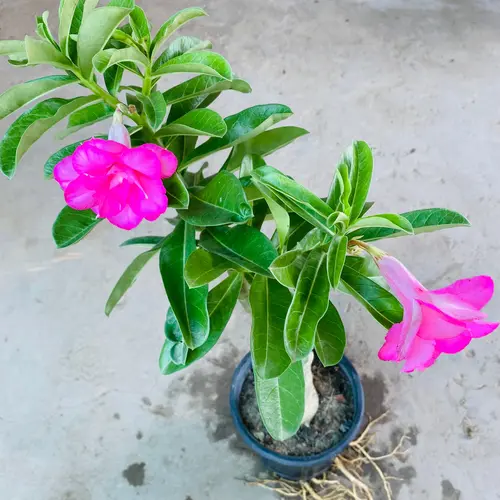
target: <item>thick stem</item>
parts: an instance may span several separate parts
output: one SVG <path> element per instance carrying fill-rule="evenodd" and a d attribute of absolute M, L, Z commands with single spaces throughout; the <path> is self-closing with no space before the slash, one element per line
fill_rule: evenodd
<path fill-rule="evenodd" d="M 305 386 L 305 405 L 304 414 L 301 425 L 309 426 L 312 420 L 318 411 L 319 403 L 319 397 L 313 382 L 312 363 L 314 359 L 314 354 L 313 350 L 303 362 L 303 366 Z"/>

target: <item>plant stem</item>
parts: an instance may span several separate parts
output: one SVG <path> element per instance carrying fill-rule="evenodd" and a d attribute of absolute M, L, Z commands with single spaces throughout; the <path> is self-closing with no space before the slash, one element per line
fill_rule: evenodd
<path fill-rule="evenodd" d="M 148 66 L 145 71 L 144 75 L 144 79 L 143 83 L 142 92 L 145 96 L 149 96 L 151 92 L 152 80 L 152 75 L 151 66 Z"/>
<path fill-rule="evenodd" d="M 75 67 L 71 70 L 80 81 L 82 85 L 100 97 L 107 104 L 115 108 L 120 104 L 123 104 L 115 97 L 110 94 L 95 82 L 91 80 L 84 78 L 79 69 Z M 144 126 L 143 121 L 139 115 L 133 115 L 129 113 L 123 113 L 128 117 L 136 123 L 137 125 Z"/>
<path fill-rule="evenodd" d="M 301 425 L 309 426 L 317 412 L 319 407 L 319 397 L 313 382 L 312 363 L 314 359 L 314 352 L 312 351 L 304 361 L 303 359 L 303 364 L 305 388 L 305 404 L 304 413 Z"/>

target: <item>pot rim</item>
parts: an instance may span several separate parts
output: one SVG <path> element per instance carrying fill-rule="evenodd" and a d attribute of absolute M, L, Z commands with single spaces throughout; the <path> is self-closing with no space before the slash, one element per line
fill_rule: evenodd
<path fill-rule="evenodd" d="M 362 385 L 358 374 L 349 360 L 345 355 L 337 365 L 343 372 L 351 385 L 353 392 L 355 410 L 351 427 L 339 442 L 320 453 L 304 456 L 294 456 L 282 455 L 267 448 L 254 438 L 242 420 L 239 408 L 239 398 L 246 375 L 251 368 L 251 356 L 248 352 L 237 366 L 233 374 L 230 395 L 230 408 L 236 428 L 245 442 L 252 450 L 265 459 L 279 462 L 284 465 L 295 466 L 305 465 L 310 466 L 320 463 L 341 453 L 354 439 L 359 432 L 363 420 L 364 410 L 364 395 Z M 242 370 L 245 376 L 241 376 Z"/>

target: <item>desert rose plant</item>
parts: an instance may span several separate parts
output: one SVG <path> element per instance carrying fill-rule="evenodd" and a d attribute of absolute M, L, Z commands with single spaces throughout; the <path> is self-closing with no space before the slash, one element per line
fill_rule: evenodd
<path fill-rule="evenodd" d="M 264 424 L 274 439 L 284 440 L 313 418 L 318 403 L 310 368 L 314 351 L 324 367 L 335 365 L 342 358 L 346 342 L 342 320 L 329 294 L 333 291 L 351 294 L 388 331 L 379 358 L 402 363 L 403 372 L 426 369 L 443 353 L 457 353 L 473 339 L 491 333 L 499 323 L 487 323 L 481 310 L 493 295 L 493 281 L 487 276 L 461 280 L 441 290 L 427 291 L 399 261 L 371 245 L 374 241 L 470 224 L 460 213 L 438 208 L 421 209 L 400 214 L 366 215 L 374 203 L 367 201 L 373 166 L 372 152 L 366 143 L 357 140 L 340 157 L 328 195 L 322 199 L 270 164 L 268 156 L 308 132 L 296 126 L 272 127 L 293 114 L 287 106 L 278 104 L 256 105 L 225 118 L 208 108 L 223 91 L 251 92 L 250 84 L 236 77 L 225 58 L 211 49 L 211 43 L 191 36 L 171 36 L 190 20 L 206 15 L 201 8 L 187 8 L 170 17 L 153 37 L 146 13 L 131 0 L 114 0 L 99 8 L 97 0 L 61 0 L 57 38 L 49 29 L 47 12 L 37 19 L 36 36 L 0 42 L 0 52 L 15 66 L 49 65 L 58 73 L 16 85 L 0 95 L 0 119 L 62 87 L 71 86 L 79 96 L 69 99 L 53 97 L 38 102 L 13 122 L 0 144 L 0 169 L 11 179 L 22 157 L 37 139 L 59 122 L 68 119 L 64 137 L 103 120 L 109 133 L 64 146 L 45 162 L 45 178 L 54 178 L 62 189 L 66 204 L 54 222 L 53 237 L 59 249 L 75 244 L 99 224 L 112 224 L 126 231 L 160 218 L 170 206 L 178 211 L 169 221 L 174 227 L 161 235 L 130 238 L 122 245 L 145 245 L 150 247 L 134 259 L 111 292 L 104 311 L 109 315 L 150 259 L 159 256 L 159 270 L 170 305 L 166 315 L 164 345 L 160 355 L 160 369 L 165 375 L 178 372 L 205 356 L 219 340 L 238 300 L 249 303 L 253 321 L 250 342 L 258 404 Z M 227 151 L 226 160 L 208 176 L 204 160 L 218 151 Z M 166 89 L 165 77 L 175 73 L 197 75 Z M 266 220 L 276 229 L 271 239 L 261 230 Z"/>

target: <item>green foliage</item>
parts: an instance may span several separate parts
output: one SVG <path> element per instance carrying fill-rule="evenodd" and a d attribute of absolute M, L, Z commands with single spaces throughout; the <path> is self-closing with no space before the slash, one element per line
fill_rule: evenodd
<path fill-rule="evenodd" d="M 251 351 L 254 370 L 259 378 L 267 379 L 279 377 L 288 367 L 291 362 L 286 352 L 283 334 L 287 312 L 290 306 L 292 297 L 289 291 L 275 280 L 262 276 L 256 276 L 252 281 L 249 298 L 252 314 Z"/>
<path fill-rule="evenodd" d="M 191 224 L 198 227 L 215 226 L 220 226 L 232 223 L 244 223 L 252 217 L 252 209 L 245 196 L 245 193 L 238 179 L 232 173 L 221 171 L 204 187 L 200 189 L 195 188 L 191 190 L 189 207 L 187 209 L 178 211 L 179 216 Z"/>
<path fill-rule="evenodd" d="M 166 237 L 160 251 L 160 271 L 168 299 L 179 324 L 185 344 L 192 349 L 199 347 L 205 342 L 209 333 L 209 320 L 207 308 L 207 299 L 208 289 L 207 285 L 190 289 L 184 278 L 184 269 L 189 256 L 196 250 L 195 228 L 181 220 L 177 225 L 172 233 Z"/>
<path fill-rule="evenodd" d="M 277 440 L 284 440 L 294 435 L 299 428 L 304 412 L 305 399 L 304 394 L 305 387 L 303 370 L 301 360 L 290 365 L 288 369 L 277 378 L 265 379 L 260 379 L 256 373 L 255 380 L 255 386 L 259 411 L 265 426 L 270 435 Z"/>
<path fill-rule="evenodd" d="M 287 315 L 284 332 L 286 349 L 292 361 L 305 359 L 313 348 L 315 335 L 318 323 L 325 314 L 329 303 L 329 285 L 327 271 L 326 254 L 318 248 L 309 254 L 298 278 L 295 292 Z"/>
<path fill-rule="evenodd" d="M 252 107 L 230 116 L 225 119 L 227 130 L 226 134 L 221 138 L 214 138 L 210 139 L 193 151 L 183 162 L 183 167 L 216 152 L 233 146 L 251 139 L 280 121 L 289 117 L 292 113 L 290 109 L 286 106 L 275 104 L 268 105 L 260 105 Z"/>
<path fill-rule="evenodd" d="M 134 147 L 151 142 L 176 154 L 179 166 L 176 173 L 163 181 L 170 208 L 178 212 L 167 219 L 174 231 L 129 238 L 121 246 L 146 245 L 147 249 L 132 260 L 112 291 L 104 311 L 109 314 L 135 281 L 140 271 L 156 254 L 169 305 L 165 325 L 165 341 L 159 358 L 162 374 L 175 373 L 205 356 L 218 342 L 238 301 L 249 300 L 252 311 L 251 349 L 258 402 L 264 424 L 274 439 L 284 439 L 296 433 L 304 412 L 304 382 L 302 362 L 314 348 L 324 366 L 336 365 L 343 355 L 346 339 L 342 319 L 329 297 L 331 290 L 353 295 L 386 329 L 402 320 L 403 309 L 380 274 L 367 242 L 470 224 L 464 216 L 446 209 L 430 208 L 403 213 L 365 215 L 374 203 L 367 201 L 373 170 L 373 157 L 368 144 L 356 140 L 341 157 L 336 166 L 328 195 L 323 199 L 272 165 L 270 155 L 308 133 L 298 126 L 274 126 L 293 114 L 289 107 L 281 104 L 258 104 L 223 118 L 209 106 L 225 91 L 251 92 L 250 84 L 236 76 L 224 56 L 212 51 L 212 42 L 184 34 L 172 40 L 171 36 L 189 21 L 207 15 L 201 8 L 187 8 L 171 16 L 155 34 L 144 10 L 132 0 L 114 0 L 98 8 L 98 0 L 60 0 L 58 35 L 51 34 L 47 11 L 36 18 L 36 37 L 0 41 L 0 53 L 14 66 L 48 65 L 65 72 L 17 84 L 0 94 L 0 120 L 36 100 L 73 83 L 91 94 L 71 99 L 56 97 L 39 102 L 15 119 L 0 143 L 0 170 L 11 179 L 27 150 L 46 132 L 67 117 L 68 123 L 60 138 L 110 119 L 118 105 L 123 114 Z M 53 236 L 58 249 L 77 243 L 102 221 L 92 210 L 77 211 L 65 205 L 53 225 Z M 44 177 L 52 178 L 56 164 L 73 153 L 83 140 L 60 148 L 45 162 Z M 205 164 L 194 163 L 226 150 L 225 157 Z M 175 85 L 169 88 L 170 77 L 175 73 Z M 107 122 L 98 137 L 106 137 Z M 134 84 L 121 85 L 133 76 Z"/>
<path fill-rule="evenodd" d="M 114 308 L 122 298 L 128 290 L 135 282 L 139 273 L 149 261 L 160 249 L 155 247 L 154 248 L 138 255 L 126 269 L 114 287 L 107 301 L 105 308 L 105 313 L 108 317 Z"/>
<path fill-rule="evenodd" d="M 66 206 L 61 211 L 54 222 L 52 232 L 53 238 L 57 248 L 65 248 L 78 242 L 88 234 L 102 219 L 97 218 L 96 214 L 91 210 L 78 211 Z"/>
<path fill-rule="evenodd" d="M 16 85 L 5 91 L 0 97 L 0 119 L 4 118 L 13 112 L 26 105 L 38 98 L 43 96 L 61 87 L 78 81 L 74 76 L 62 75 L 55 75 L 40 78 Z"/>
<path fill-rule="evenodd" d="M 346 344 L 346 339 L 345 330 L 340 316 L 334 305 L 330 302 L 326 313 L 320 321 L 316 331 L 314 349 L 324 367 L 336 365 L 342 358 Z"/>
<path fill-rule="evenodd" d="M 210 321 L 210 331 L 207 339 L 201 346 L 187 352 L 186 361 L 182 364 L 177 364 L 172 361 L 170 356 L 171 346 L 164 346 L 161 353 L 159 362 L 161 372 L 166 375 L 173 373 L 185 368 L 206 355 L 216 344 L 223 332 L 230 318 L 236 304 L 242 285 L 243 279 L 241 274 L 235 273 L 231 273 L 228 277 L 211 290 L 208 295 L 207 304 Z M 167 338 L 165 344 L 170 343 Z"/>
<path fill-rule="evenodd" d="M 211 227 L 206 229 L 201 233 L 199 245 L 206 250 L 226 258 L 235 264 L 248 271 L 270 277 L 272 276 L 268 268 L 272 261 L 277 257 L 277 253 L 272 243 L 263 233 L 252 227 L 244 225 L 232 227 Z"/>
<path fill-rule="evenodd" d="M 5 134 L 3 139 L 0 143 L 0 169 L 8 178 L 12 178 L 15 172 L 19 162 L 22 157 L 34 143 L 48 130 L 71 113 L 95 101 L 99 97 L 95 96 L 90 96 L 86 97 L 81 97 L 69 100 L 57 98 L 48 99 L 37 104 L 30 110 L 22 114 L 9 128 Z"/>
<path fill-rule="evenodd" d="M 227 129 L 225 122 L 219 114 L 212 110 L 206 109 L 194 109 L 159 130 L 155 136 L 159 137 L 176 136 L 180 135 L 187 136 L 198 136 L 221 137 L 226 133 Z"/>

